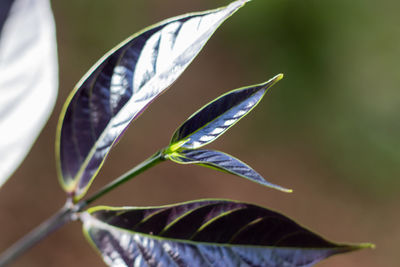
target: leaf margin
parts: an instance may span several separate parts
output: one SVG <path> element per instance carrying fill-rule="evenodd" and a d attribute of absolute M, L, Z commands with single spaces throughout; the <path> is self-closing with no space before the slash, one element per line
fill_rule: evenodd
<path fill-rule="evenodd" d="M 205 146 L 211 143 L 217 139 L 237 123 L 243 118 L 247 116 L 260 102 L 273 85 L 280 81 L 284 76 L 281 72 L 270 79 L 264 82 L 256 84 L 244 86 L 231 90 L 225 93 L 210 101 L 197 110 L 193 113 L 176 129 L 171 138 L 169 146 L 164 150 L 165 155 L 166 154 L 185 149 L 197 149 L 201 147 Z M 263 86 L 265 91 L 258 101 L 242 116 L 233 123 L 223 131 L 215 138 L 210 141 L 208 141 L 199 146 L 195 148 L 188 148 L 182 147 L 191 139 L 189 138 L 174 141 L 175 136 L 179 133 L 179 131 L 182 127 L 184 125 L 207 107 L 211 105 L 215 102 L 224 97 L 234 92 L 243 90 L 248 88 L 257 87 L 262 87 Z M 207 125 L 211 123 L 211 121 L 201 127 L 190 134 L 191 135 L 199 131 Z M 222 114 L 221 115 L 215 118 L 219 118 Z"/>
<path fill-rule="evenodd" d="M 247 164 L 239 159 L 231 155 L 221 151 L 215 150 L 208 150 L 206 151 L 215 152 L 226 156 L 232 158 L 241 164 L 260 176 L 266 183 L 261 183 L 243 175 L 236 172 L 230 171 L 228 169 L 221 167 L 214 163 L 210 163 L 198 160 L 196 161 L 188 162 L 180 161 L 178 158 L 180 157 L 190 159 L 183 154 L 179 153 L 187 150 L 182 150 L 180 151 L 176 151 L 169 154 L 165 155 L 165 158 L 170 160 L 178 164 L 184 165 L 188 165 L 192 164 L 205 167 L 207 168 L 216 170 L 225 173 L 234 175 L 248 180 L 251 182 L 256 183 L 269 188 L 278 190 L 287 193 L 293 193 L 293 189 L 288 188 L 269 182 L 260 174 Z M 188 149 L 188 151 L 195 151 L 199 149 Z M 205 149 L 200 149 L 202 150 L 207 150 Z"/>
<path fill-rule="evenodd" d="M 74 87 L 68 96 L 62 107 L 58 120 L 56 129 L 55 152 L 57 176 L 60 184 L 69 197 L 73 198 L 74 202 L 78 201 L 85 195 L 95 178 L 98 174 L 110 152 L 124 132 L 124 131 L 114 140 L 105 156 L 90 180 L 82 192 L 77 196 L 74 191 L 79 187 L 79 178 L 81 173 L 85 170 L 87 165 L 91 158 L 90 154 L 94 154 L 92 148 L 83 162 L 74 178 L 70 184 L 66 184 L 62 170 L 61 153 L 61 132 L 67 110 L 72 101 L 73 98 L 86 80 L 95 72 L 97 68 L 119 49 L 121 48 L 135 38 L 149 30 L 162 25 L 191 16 L 199 16 L 221 11 L 232 5 L 237 5 L 218 25 L 212 32 L 198 51 L 199 54 L 208 41 L 219 27 L 230 17 L 248 2 L 252 0 L 236 0 L 226 5 L 218 8 L 201 11 L 190 12 L 180 15 L 168 18 L 148 26 L 131 35 L 106 52 L 82 77 Z M 158 97 L 167 91 L 179 77 L 177 79 L 164 89 L 151 101 L 141 110 L 135 118 L 131 120 L 125 130 L 129 127 L 132 122 L 137 119 L 146 108 L 150 104 Z M 198 54 L 189 61 L 186 67 L 190 65 Z"/>
<path fill-rule="evenodd" d="M 335 246 L 332 248 L 299 248 L 304 250 L 315 249 L 332 249 L 336 252 L 320 260 L 323 260 L 337 254 L 357 251 L 363 249 L 375 249 L 375 245 L 371 243 L 338 243 L 327 240 L 326 238 L 304 226 L 291 218 L 274 210 L 255 204 L 235 200 L 212 198 L 207 199 L 202 199 L 186 201 L 178 203 L 157 206 L 137 207 L 131 207 L 127 206 L 121 207 L 113 207 L 104 205 L 92 207 L 80 214 L 80 219 L 82 222 L 82 230 L 85 237 L 99 256 L 104 260 L 103 254 L 102 253 L 90 236 L 88 230 L 85 226 L 86 220 L 95 220 L 95 224 L 103 225 L 107 228 L 111 228 L 111 231 L 120 231 L 132 235 L 137 235 L 163 242 L 174 242 L 197 246 L 201 245 L 221 247 L 247 247 L 251 248 L 274 249 L 278 247 L 274 246 L 248 245 L 244 245 L 197 241 L 170 238 L 166 237 L 138 232 L 133 231 L 108 224 L 94 217 L 90 213 L 106 209 L 113 211 L 122 211 L 136 209 L 138 210 L 149 209 L 167 208 L 181 205 L 190 204 L 203 201 L 223 201 L 256 206 L 278 214 L 288 219 L 307 231 L 319 237 L 325 241 Z M 297 247 L 286 247 L 279 247 L 285 249 L 292 249 Z"/>

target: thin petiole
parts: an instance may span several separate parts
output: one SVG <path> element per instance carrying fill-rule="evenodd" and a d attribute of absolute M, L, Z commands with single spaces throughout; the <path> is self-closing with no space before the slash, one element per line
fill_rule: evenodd
<path fill-rule="evenodd" d="M 51 217 L 42 223 L 2 253 L 0 255 L 0 267 L 5 266 L 13 261 L 30 248 L 46 237 L 53 232 L 74 219 L 74 212 L 73 208 L 67 200 L 67 204 L 57 212 Z"/>
<path fill-rule="evenodd" d="M 141 173 L 150 168 L 165 160 L 164 155 L 162 152 L 164 150 L 160 150 L 153 155 L 124 174 L 118 178 L 108 184 L 91 196 L 84 200 L 77 203 L 77 209 L 80 211 L 102 196 Z"/>
<path fill-rule="evenodd" d="M 161 150 L 156 153 L 132 169 L 110 183 L 91 196 L 86 199 L 74 204 L 71 199 L 68 199 L 66 205 L 50 218 L 45 221 L 36 228 L 26 235 L 5 251 L 0 254 L 0 267 L 5 266 L 13 261 L 30 248 L 49 235 L 67 223 L 76 219 L 77 217 L 77 213 L 83 210 L 87 206 L 110 191 L 150 168 L 165 160 L 162 150 Z"/>

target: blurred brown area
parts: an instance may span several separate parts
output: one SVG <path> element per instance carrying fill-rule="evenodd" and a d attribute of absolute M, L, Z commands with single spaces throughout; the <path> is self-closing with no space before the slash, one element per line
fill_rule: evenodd
<path fill-rule="evenodd" d="M 367 250 L 333 257 L 320 263 L 319 267 L 348 266 L 398 266 L 398 254 L 396 246 L 400 241 L 399 215 L 397 205 L 400 200 L 398 192 L 400 168 L 400 126 L 398 118 L 400 104 L 398 62 L 400 54 L 399 1 L 330 1 L 256 0 L 249 3 L 222 26 L 181 78 L 134 123 L 111 154 L 94 183 L 89 194 L 126 171 L 169 142 L 169 138 L 177 126 L 199 107 L 228 90 L 264 81 L 282 71 L 285 76 L 250 115 L 210 146 L 234 155 L 249 164 L 272 182 L 294 189 L 294 194 L 286 194 L 256 185 L 236 177 L 195 166 L 178 166 L 170 162 L 162 163 L 99 200 L 95 204 L 122 206 L 166 204 L 202 198 L 227 198 L 256 203 L 281 212 L 329 239 L 339 242 L 371 242 L 377 245 L 376 250 Z M 105 52 L 133 33 L 162 19 L 188 12 L 209 9 L 227 4 L 227 1 L 161 1 L 105 0 L 89 1 L 52 1 L 58 33 L 60 69 L 60 89 L 57 105 L 48 123 L 23 164 L 0 190 L 0 252 L 6 248 L 61 207 L 66 198 L 57 181 L 54 156 L 54 144 L 57 121 L 63 103 L 78 80 Z M 75 222 L 59 230 L 20 258 L 11 266 L 104 266 L 101 259 L 85 240 L 79 223 Z"/>

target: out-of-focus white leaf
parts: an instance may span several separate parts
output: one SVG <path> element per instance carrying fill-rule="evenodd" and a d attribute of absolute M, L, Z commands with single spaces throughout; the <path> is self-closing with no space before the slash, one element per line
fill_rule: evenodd
<path fill-rule="evenodd" d="M 52 111 L 56 99 L 58 84 L 58 69 L 54 20 L 48 0 L 15 0 L 3 28 L 0 40 L 0 187 L 24 159 Z"/>

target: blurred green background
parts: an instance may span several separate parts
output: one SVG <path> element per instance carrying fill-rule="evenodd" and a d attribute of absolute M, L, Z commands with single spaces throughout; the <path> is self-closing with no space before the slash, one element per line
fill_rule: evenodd
<path fill-rule="evenodd" d="M 294 189 L 294 194 L 285 194 L 257 186 L 235 177 L 194 166 L 177 166 L 171 163 L 165 163 L 147 172 L 125 186 L 111 193 L 96 204 L 117 205 L 156 205 L 209 197 L 220 197 L 253 202 L 278 210 L 328 238 L 340 242 L 372 242 L 378 245 L 376 249 L 335 257 L 317 265 L 322 267 L 337 266 L 398 266 L 396 245 L 400 242 L 400 231 L 398 210 L 400 177 L 400 98 L 399 87 L 400 31 L 398 14 L 400 2 L 392 0 L 377 1 L 253 0 L 231 18 L 216 32 L 202 52 L 180 79 L 136 121 L 110 156 L 93 186 L 92 191 L 121 174 L 166 144 L 176 127 L 193 112 L 210 100 L 231 89 L 264 81 L 279 73 L 285 73 L 285 78 L 279 82 L 248 118 L 243 120 L 211 146 L 236 156 L 249 164 L 271 181 Z M 46 218 L 62 205 L 65 197 L 57 183 L 54 158 L 54 143 L 57 120 L 63 103 L 75 84 L 102 55 L 125 38 L 147 26 L 166 18 L 188 12 L 204 10 L 226 5 L 230 1 L 135 0 L 100 0 L 92 1 L 71 0 L 67 1 L 53 1 L 59 47 L 60 87 L 58 103 L 50 120 L 25 162 L 1 190 L 0 199 L 1 250 Z M 84 240 L 77 223 L 70 225 L 53 235 L 16 262 L 15 266 L 102 266 L 102 261 Z"/>

